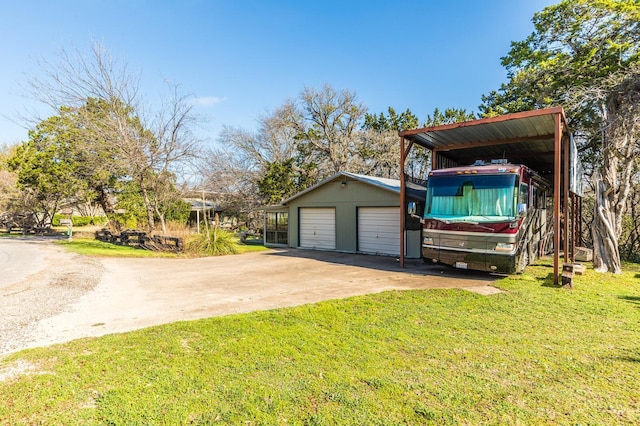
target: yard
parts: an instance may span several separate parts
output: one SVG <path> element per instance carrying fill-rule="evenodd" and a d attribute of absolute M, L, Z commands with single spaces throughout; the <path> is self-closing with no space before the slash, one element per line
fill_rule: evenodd
<path fill-rule="evenodd" d="M 393 291 L 292 307 L 176 323 L 20 352 L 0 359 L 0 424 L 13 424 L 393 424 L 637 424 L 640 420 L 640 398 L 637 391 L 640 374 L 640 266 L 628 264 L 622 276 L 600 275 L 590 270 L 575 279 L 573 290 L 554 287 L 549 262 L 543 262 L 527 269 L 524 275 L 501 279 L 493 284 L 505 291 L 488 297 L 461 290 L 423 290 Z"/>

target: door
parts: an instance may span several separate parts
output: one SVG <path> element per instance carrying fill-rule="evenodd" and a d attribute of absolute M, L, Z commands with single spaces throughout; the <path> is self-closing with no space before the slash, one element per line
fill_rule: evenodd
<path fill-rule="evenodd" d="M 335 221 L 335 208 L 299 208 L 300 226 L 300 248 L 308 248 L 326 250 L 335 250 L 336 246 Z"/>
<path fill-rule="evenodd" d="M 358 251 L 364 253 L 389 255 L 398 256 L 400 251 L 400 212 L 399 207 L 360 207 L 358 210 Z"/>

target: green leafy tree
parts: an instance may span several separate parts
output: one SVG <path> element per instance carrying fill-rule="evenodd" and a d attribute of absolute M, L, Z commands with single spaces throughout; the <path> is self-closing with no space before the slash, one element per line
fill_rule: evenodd
<path fill-rule="evenodd" d="M 114 114 L 128 114 L 126 106 L 120 100 L 108 100 L 97 98 L 88 98 L 82 106 L 73 110 L 73 120 L 68 124 L 75 126 L 81 135 L 74 147 L 79 157 L 78 167 L 76 172 L 85 179 L 87 183 L 95 192 L 95 198 L 116 229 L 120 229 L 123 224 L 119 221 L 120 216 L 116 215 L 118 199 L 116 195 L 121 192 L 128 178 L 127 164 L 118 151 L 118 145 L 113 143 L 116 139 L 110 129 Z"/>
<path fill-rule="evenodd" d="M 165 218 L 167 222 L 174 222 L 182 224 L 186 224 L 189 219 L 191 208 L 191 204 L 187 202 L 180 198 L 175 199 L 175 200 L 167 202 L 164 208 L 165 212 Z"/>
<path fill-rule="evenodd" d="M 15 153 L 17 146 L 3 146 L 0 150 L 0 213 L 10 210 L 15 210 L 14 207 L 20 199 L 19 193 L 16 187 L 17 177 L 15 173 L 9 169 L 8 161 Z"/>
<path fill-rule="evenodd" d="M 56 211 L 61 201 L 70 202 L 99 202 L 106 214 L 113 219 L 117 227 L 120 227 L 116 213 L 117 193 L 121 192 L 129 177 L 129 170 L 126 160 L 120 152 L 109 129 L 115 114 L 127 114 L 129 110 L 119 101 L 108 102 L 100 99 L 90 98 L 79 108 L 61 107 L 58 114 L 38 123 L 35 129 L 29 133 L 29 140 L 19 146 L 9 165 L 18 173 L 18 185 L 29 193 L 31 199 L 38 201 L 37 209 L 47 218 Z"/>
<path fill-rule="evenodd" d="M 266 204 L 276 204 L 311 185 L 309 178 L 310 172 L 308 169 L 315 167 L 311 164 L 303 165 L 298 165 L 295 159 L 291 158 L 285 161 L 269 163 L 263 178 L 258 181 L 258 188 L 260 196 L 264 199 Z"/>
<path fill-rule="evenodd" d="M 582 146 L 583 154 L 593 166 L 592 170 L 597 190 L 593 225 L 594 263 L 596 270 L 620 272 L 620 255 L 618 251 L 618 239 L 622 232 L 623 217 L 627 211 L 627 201 L 633 187 L 633 177 L 638 171 L 638 110 L 640 47 L 640 3 L 636 0 L 565 0 L 536 13 L 533 18 L 534 32 L 523 41 L 513 42 L 509 53 L 501 61 L 508 71 L 509 81 L 498 90 L 483 97 L 482 115 L 489 116 L 553 105 L 563 105 L 568 113 L 570 123 Z"/>
<path fill-rule="evenodd" d="M 114 212 L 109 214 L 109 218 L 118 224 L 120 228 L 136 229 L 145 224 L 147 211 L 145 207 L 144 199 L 142 198 L 140 189 L 137 182 L 133 180 L 129 180 L 120 183 L 118 188 L 115 193 L 115 197 L 117 200 L 117 208 Z"/>
<path fill-rule="evenodd" d="M 406 130 L 419 127 L 419 122 L 417 117 L 408 109 L 398 115 L 393 107 L 388 107 L 387 113 L 372 114 L 368 113 L 365 114 L 363 128 L 368 130 L 369 129 L 381 132 L 386 131 L 391 131 L 396 132 L 402 130 Z"/>
<path fill-rule="evenodd" d="M 185 121 L 191 108 L 182 100 L 178 100 L 171 104 L 173 108 L 167 118 L 161 117 L 159 127 L 154 131 L 147 129 L 135 112 L 134 108 L 118 99 L 89 98 L 84 106 L 75 110 L 77 125 L 81 132 L 82 139 L 78 145 L 82 159 L 83 170 L 78 170 L 95 190 L 98 195 L 98 200 L 107 214 L 113 218 L 117 228 L 121 215 L 113 215 L 119 203 L 117 194 L 122 193 L 123 187 L 133 181 L 144 206 L 146 220 L 141 221 L 136 211 L 136 224 L 145 222 L 149 232 L 154 232 L 156 219 L 160 221 L 163 231 L 165 230 L 165 208 L 180 197 L 175 184 L 176 176 L 169 168 L 180 160 L 193 154 L 192 147 L 184 144 Z"/>
<path fill-rule="evenodd" d="M 392 178 L 398 178 L 400 154 L 398 140 L 398 131 L 418 127 L 418 118 L 408 109 L 399 114 L 389 106 L 386 113 L 372 114 L 366 113 L 364 119 L 362 141 L 359 147 L 359 154 L 366 168 L 363 173 Z"/>
<path fill-rule="evenodd" d="M 267 204 L 273 204 L 278 203 L 289 196 L 297 193 L 296 173 L 293 167 L 293 159 L 289 159 L 281 163 L 275 162 L 268 165 L 263 178 L 258 183 L 259 193 L 263 198 Z"/>
<path fill-rule="evenodd" d="M 428 115 L 426 121 L 420 125 L 418 118 L 408 109 L 398 115 L 393 107 L 389 107 L 387 113 L 371 114 L 366 113 L 363 128 L 367 131 L 373 131 L 386 136 L 389 143 L 387 149 L 379 149 L 385 145 L 379 142 L 371 144 L 371 152 L 365 155 L 374 157 L 382 152 L 393 153 L 393 160 L 386 163 L 390 170 L 396 173 L 399 168 L 399 156 L 397 131 L 402 130 L 447 124 L 475 119 L 476 115 L 463 109 L 447 108 L 442 112 L 437 107 L 432 115 Z M 431 156 L 430 151 L 420 146 L 414 146 L 410 152 L 405 167 L 408 177 L 412 179 L 425 180 L 430 167 Z M 371 141 L 375 138 L 370 136 Z"/>
<path fill-rule="evenodd" d="M 477 118 L 475 113 L 466 111 L 466 109 L 446 108 L 443 113 L 439 108 L 435 108 L 433 114 L 434 115 L 428 115 L 423 127 L 429 127 L 449 124 L 473 120 Z"/>
<path fill-rule="evenodd" d="M 35 129 L 29 132 L 29 140 L 18 146 L 14 154 L 8 161 L 9 168 L 16 173 L 18 188 L 25 192 L 25 197 L 33 202 L 32 208 L 37 214 L 39 227 L 45 225 L 50 222 L 62 201 L 77 200 L 85 200 L 94 196 L 83 175 L 76 173 L 82 166 L 82 158 L 78 155 L 77 142 L 80 136 L 72 120 L 72 112 L 67 108 L 61 108 L 59 116 L 55 116 L 43 121 L 37 125 Z"/>

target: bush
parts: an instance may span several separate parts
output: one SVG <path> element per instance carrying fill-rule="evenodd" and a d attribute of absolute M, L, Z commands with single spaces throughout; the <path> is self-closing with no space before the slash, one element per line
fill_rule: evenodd
<path fill-rule="evenodd" d="M 186 223 L 189 219 L 191 209 L 191 205 L 183 200 L 177 200 L 166 206 L 165 219 L 167 222 L 172 221 L 182 223 Z"/>
<path fill-rule="evenodd" d="M 234 254 L 238 252 L 237 246 L 238 240 L 234 233 L 224 230 L 219 229 L 215 230 L 211 229 L 209 232 L 209 239 L 207 239 L 207 235 L 205 232 L 193 235 L 188 241 L 186 245 L 186 251 L 190 253 L 204 255 L 221 255 Z"/>
<path fill-rule="evenodd" d="M 72 216 L 71 219 L 74 227 L 78 227 L 90 225 L 104 225 L 108 219 L 106 217 L 98 216 L 99 217 L 85 216 Z M 60 219 L 66 219 L 67 217 L 59 214 L 55 214 L 52 220 L 52 226 L 60 226 Z"/>

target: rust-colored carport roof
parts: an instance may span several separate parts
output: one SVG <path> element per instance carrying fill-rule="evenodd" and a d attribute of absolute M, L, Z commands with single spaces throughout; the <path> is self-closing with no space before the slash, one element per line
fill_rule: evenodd
<path fill-rule="evenodd" d="M 569 132 L 564 113 L 562 108 L 543 109 L 439 126 L 401 131 L 400 136 L 409 141 L 433 151 L 445 165 L 472 165 L 476 159 L 487 160 L 505 158 L 514 164 L 525 164 L 539 173 L 553 176 L 555 137 L 555 119 L 559 114 L 563 136 L 568 136 Z"/>
<path fill-rule="evenodd" d="M 568 179 L 569 155 L 570 133 L 564 111 L 561 107 L 535 110 L 476 120 L 438 126 L 400 131 L 401 145 L 401 175 L 404 176 L 405 161 L 414 143 L 432 151 L 432 169 L 447 167 L 470 165 L 478 159 L 485 160 L 504 158 L 515 164 L 525 164 L 550 180 L 554 182 L 554 282 L 558 282 L 559 262 L 558 257 L 560 242 L 560 204 L 564 207 L 564 216 L 567 217 L 569 185 Z M 404 265 L 404 236 L 401 232 L 401 265 Z M 403 223 L 405 204 L 401 190 L 401 220 Z M 565 258 L 568 251 L 568 238 L 565 238 Z M 568 235 L 568 222 L 565 220 L 565 235 Z"/>

